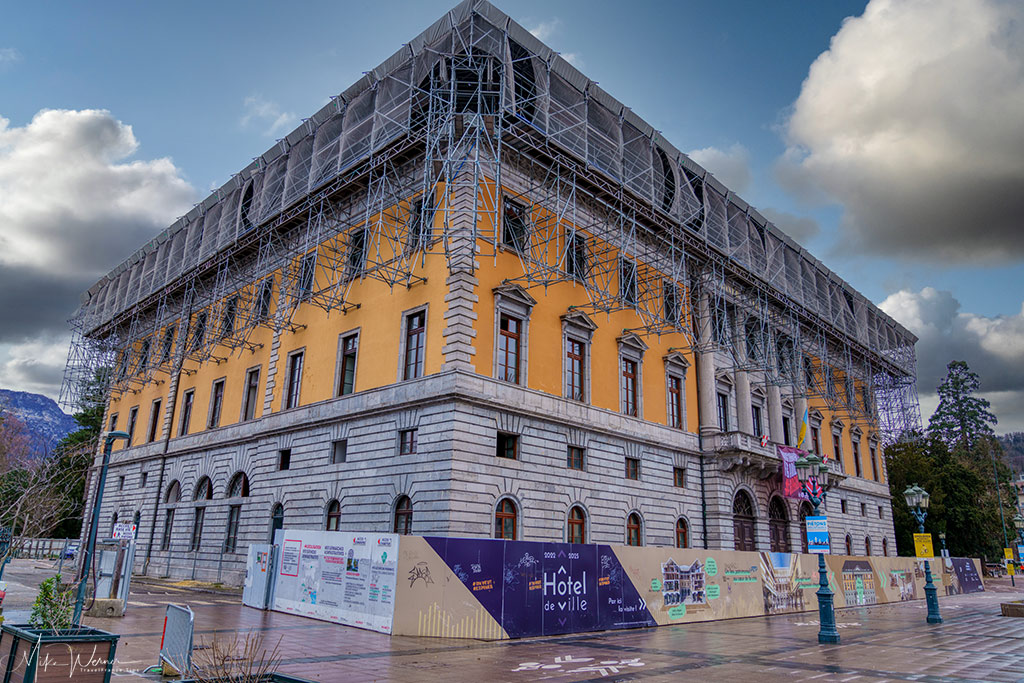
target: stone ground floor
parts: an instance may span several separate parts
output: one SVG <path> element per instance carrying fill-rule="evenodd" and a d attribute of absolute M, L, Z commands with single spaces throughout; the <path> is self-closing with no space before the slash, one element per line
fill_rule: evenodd
<path fill-rule="evenodd" d="M 842 641 L 840 645 L 818 645 L 816 612 L 551 638 L 493 642 L 389 636 L 278 613 L 263 612 L 240 606 L 236 594 L 199 592 L 162 582 L 134 583 L 128 615 L 121 619 L 89 619 L 89 625 L 124 634 L 118 648 L 118 680 L 158 680 L 135 673 L 156 662 L 165 605 L 169 602 L 190 604 L 196 615 L 196 645 L 208 644 L 212 638 L 250 631 L 261 633 L 268 647 L 279 646 L 280 671 L 318 681 L 423 681 L 442 677 L 451 681 L 599 681 L 620 680 L 677 681 L 688 674 L 710 681 L 905 680 L 951 683 L 966 681 L 1019 681 L 1024 679 L 1024 631 L 1021 620 L 1000 616 L 999 602 L 1024 598 L 1024 583 L 1011 589 L 1008 579 L 987 580 L 987 593 L 940 598 L 945 624 L 930 626 L 925 621 L 926 610 L 923 600 L 882 606 L 841 610 L 837 615 Z M 23 613 L 12 606 L 31 603 L 22 593 L 54 570 L 37 562 L 18 560 L 8 567 L 8 579 L 14 587 L 6 615 L 16 621 Z"/>

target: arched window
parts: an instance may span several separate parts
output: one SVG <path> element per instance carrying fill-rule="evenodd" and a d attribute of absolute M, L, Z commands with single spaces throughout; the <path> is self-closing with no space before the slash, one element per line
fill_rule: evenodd
<path fill-rule="evenodd" d="M 407 496 L 401 496 L 396 503 L 394 515 L 394 533 L 399 534 L 407 535 L 411 534 L 412 528 L 413 509 L 411 499 Z"/>
<path fill-rule="evenodd" d="M 746 491 L 740 490 L 735 494 L 733 505 L 734 527 L 734 546 L 736 550 L 756 551 L 755 534 L 755 519 L 753 502 L 749 495 Z"/>
<path fill-rule="evenodd" d="M 209 477 L 204 476 L 200 480 L 196 487 L 194 497 L 195 501 L 212 500 L 212 485 Z"/>
<path fill-rule="evenodd" d="M 887 538 L 883 538 L 882 543 L 883 556 L 888 556 L 888 553 Z"/>
<path fill-rule="evenodd" d="M 807 517 L 812 516 L 813 512 L 809 503 L 805 502 L 801 503 L 799 512 L 801 528 L 801 547 L 803 553 L 808 553 L 807 526 L 806 521 Z"/>
<path fill-rule="evenodd" d="M 626 530 L 626 544 L 632 546 L 643 546 L 642 529 L 642 522 L 638 513 L 630 513 L 627 519 Z"/>
<path fill-rule="evenodd" d="M 583 509 L 578 506 L 573 506 L 570 510 L 568 520 L 568 542 L 581 544 L 586 542 L 586 515 Z"/>
<path fill-rule="evenodd" d="M 112 517 L 109 537 L 112 538 L 114 535 L 114 530 L 118 522 L 118 513 L 115 512 Z"/>
<path fill-rule="evenodd" d="M 865 540 L 865 552 L 866 556 L 871 556 L 872 552 L 871 551 L 871 541 L 870 537 L 866 537 Z"/>
<path fill-rule="evenodd" d="M 228 498 L 245 497 L 249 497 L 249 481 L 247 475 L 243 472 L 238 472 L 232 479 L 228 491 Z"/>
<path fill-rule="evenodd" d="M 845 539 L 845 545 L 846 555 L 849 556 L 853 555 L 852 546 L 852 539 L 850 535 L 847 535 Z"/>
<path fill-rule="evenodd" d="M 791 551 L 790 537 L 788 527 L 789 523 L 787 506 L 779 496 L 773 496 L 768 505 L 770 548 L 771 552 L 783 552 L 787 553 Z"/>
<path fill-rule="evenodd" d="M 283 528 L 285 510 L 283 504 L 277 502 L 272 509 L 270 537 L 272 543 L 274 539 L 275 532 Z"/>
<path fill-rule="evenodd" d="M 181 494 L 179 481 L 175 480 L 171 484 L 168 489 L 165 502 L 169 504 L 174 504 L 180 501 Z"/>
<path fill-rule="evenodd" d="M 133 523 L 135 527 L 136 531 L 136 537 L 138 537 L 138 532 L 141 521 L 141 511 L 136 511 L 133 516 Z"/>
<path fill-rule="evenodd" d="M 676 547 L 679 548 L 689 548 L 689 541 L 688 524 L 684 518 L 679 518 L 676 523 L 675 529 Z"/>
<path fill-rule="evenodd" d="M 495 538 L 510 540 L 515 540 L 517 528 L 517 513 L 515 505 L 512 500 L 505 498 L 498 502 L 495 513 Z"/>
<path fill-rule="evenodd" d="M 328 503 L 326 515 L 326 530 L 331 531 L 338 531 L 340 527 L 341 511 L 340 503 L 336 500 L 333 500 Z"/>

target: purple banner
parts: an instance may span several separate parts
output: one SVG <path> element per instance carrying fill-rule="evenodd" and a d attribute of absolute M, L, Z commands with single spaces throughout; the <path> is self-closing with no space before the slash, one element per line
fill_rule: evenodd
<path fill-rule="evenodd" d="M 650 626 L 657 624 L 626 574 L 610 546 L 598 545 L 429 537 L 425 539 L 511 638 Z"/>

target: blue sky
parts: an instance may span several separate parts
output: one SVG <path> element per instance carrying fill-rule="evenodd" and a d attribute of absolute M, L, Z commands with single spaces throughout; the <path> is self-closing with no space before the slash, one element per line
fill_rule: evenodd
<path fill-rule="evenodd" d="M 1024 69 L 993 70 L 992 63 L 1022 64 L 1019 40 L 998 40 L 1021 16 L 1019 7 L 996 0 L 875 0 L 866 15 L 867 2 L 544 2 L 529 0 L 495 3 L 626 104 L 771 218 L 859 290 L 921 336 L 921 394 L 931 393 L 945 361 L 961 355 L 982 374 L 982 389 L 996 393 L 1000 430 L 1024 428 L 1024 314 L 1024 235 L 1006 226 L 1005 214 L 1020 206 L 1009 200 L 1000 214 L 1000 198 L 1024 192 L 1024 162 L 1012 163 L 1024 137 L 1024 124 L 999 122 L 1021 117 L 1014 98 L 995 101 L 988 92 L 1024 94 Z M 118 181 L 135 172 L 130 196 L 145 203 L 120 216 L 102 212 L 74 217 L 68 230 L 88 231 L 92 222 L 121 225 L 122 240 L 104 240 L 108 263 L 98 254 L 78 271 L 75 287 L 119 263 L 154 233 L 273 144 L 292 128 L 451 8 L 451 1 L 381 3 L 19 3 L 7 8 L 0 33 L 0 180 L 1 243 L 31 242 L 31 229 L 4 229 L 3 221 L 27 221 L 11 197 L 39 192 L 39 183 L 4 184 L 5 161 L 10 177 L 22 177 L 29 144 L 76 146 L 58 132 L 82 127 L 82 135 L 117 140 L 111 147 L 89 146 L 90 162 L 104 165 Z M 0 385 L 54 394 L 61 333 L 56 325 L 13 314 L 0 338 Z M 981 206 L 997 208 L 945 222 L 957 207 L 930 215 L 928 197 L 949 197 L 974 177 L 1002 190 L 979 196 Z M 930 172 L 949 163 L 958 146 L 980 159 L 961 175 Z M 37 121 L 45 109 L 110 112 L 90 119 Z M 885 192 L 910 156 L 923 165 L 908 168 L 926 180 Z M 28 246 L 0 257 L 0 271 L 28 267 L 34 253 Z M 901 196 L 915 198 L 890 229 L 877 213 Z M 933 75 L 951 60 L 966 65 L 962 74 Z M 50 170 L 78 158 L 66 149 L 50 162 Z M 878 140 L 892 141 L 893 157 L 877 150 Z M 990 84 L 982 75 L 996 71 L 1004 80 Z M 989 123 L 984 108 L 1006 111 Z M 873 185 L 871 165 L 883 169 Z M 49 283 L 64 292 L 70 283 Z"/>

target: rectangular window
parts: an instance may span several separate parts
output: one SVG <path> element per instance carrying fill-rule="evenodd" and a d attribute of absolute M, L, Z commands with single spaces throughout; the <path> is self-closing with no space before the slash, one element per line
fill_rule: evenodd
<path fill-rule="evenodd" d="M 502 239 L 502 245 L 516 252 L 523 252 L 527 244 L 527 229 L 526 210 L 525 206 L 505 198 L 503 202 Z"/>
<path fill-rule="evenodd" d="M 340 464 L 346 462 L 347 458 L 347 439 L 340 439 L 332 442 L 331 454 L 330 459 L 330 464 Z"/>
<path fill-rule="evenodd" d="M 194 398 L 194 389 L 189 389 L 183 393 L 182 400 L 182 408 L 179 429 L 179 436 L 183 436 L 189 434 L 191 417 Z"/>
<path fill-rule="evenodd" d="M 682 378 L 670 375 L 668 378 L 668 408 L 669 426 L 678 429 L 684 429 L 683 402 L 683 382 Z"/>
<path fill-rule="evenodd" d="M 233 505 L 229 507 L 229 511 L 225 541 L 224 547 L 224 551 L 228 553 L 236 552 L 238 529 L 241 509 L 241 505 Z"/>
<path fill-rule="evenodd" d="M 141 473 L 140 483 L 140 487 L 144 489 L 146 487 L 148 479 L 148 473 L 144 472 Z"/>
<path fill-rule="evenodd" d="M 248 421 L 254 419 L 259 395 L 259 388 L 260 368 L 256 367 L 248 370 L 246 374 L 245 385 L 245 393 L 243 398 L 242 421 Z"/>
<path fill-rule="evenodd" d="M 513 434 L 498 432 L 496 442 L 496 454 L 498 458 L 517 459 L 518 453 L 518 436 Z"/>
<path fill-rule="evenodd" d="M 626 457 L 625 460 L 625 479 L 638 480 L 640 479 L 640 460 L 636 458 Z"/>
<path fill-rule="evenodd" d="M 285 471 L 290 469 L 291 454 L 291 450 L 289 447 L 284 449 L 280 449 L 278 453 L 278 471 Z"/>
<path fill-rule="evenodd" d="M 221 323 L 220 338 L 224 339 L 231 336 L 234 332 L 237 314 L 238 300 L 237 296 L 228 300 L 225 306 L 223 317 Z"/>
<path fill-rule="evenodd" d="M 142 343 L 139 356 L 139 363 L 138 368 L 140 372 L 145 372 L 149 366 L 151 347 L 151 343 L 149 339 L 145 339 Z"/>
<path fill-rule="evenodd" d="M 729 398 L 727 393 L 717 393 L 717 404 L 718 422 L 720 431 L 725 432 L 729 432 Z"/>
<path fill-rule="evenodd" d="M 859 442 L 855 437 L 851 442 L 852 448 L 852 454 L 855 466 L 855 476 L 862 477 L 862 465 L 860 457 Z"/>
<path fill-rule="evenodd" d="M 762 417 L 762 408 L 758 405 L 754 405 L 752 408 L 752 422 L 754 435 L 759 437 L 764 435 Z"/>
<path fill-rule="evenodd" d="M 580 470 L 584 470 L 584 448 L 576 446 L 567 446 L 567 466 L 569 469 Z"/>
<path fill-rule="evenodd" d="M 861 503 L 861 514 L 862 516 L 866 516 L 866 505 L 865 503 Z"/>
<path fill-rule="evenodd" d="M 208 428 L 215 428 L 219 426 L 223 404 L 225 380 L 221 379 L 214 382 L 212 386 L 210 408 L 208 422 Z"/>
<path fill-rule="evenodd" d="M 110 417 L 108 431 L 116 431 L 119 416 L 118 413 L 113 413 Z"/>
<path fill-rule="evenodd" d="M 166 329 L 163 336 L 163 339 L 161 355 L 161 362 L 166 363 L 170 361 L 172 355 L 175 332 L 177 327 L 173 326 Z"/>
<path fill-rule="evenodd" d="M 157 439 L 161 413 L 162 401 L 161 399 L 157 399 L 152 402 L 148 435 L 147 442 L 153 442 Z"/>
<path fill-rule="evenodd" d="M 171 535 L 173 527 L 174 509 L 167 509 L 165 516 L 165 521 L 161 543 L 160 547 L 161 551 L 169 551 L 171 540 Z"/>
<path fill-rule="evenodd" d="M 200 507 L 195 509 L 195 514 L 190 545 L 190 551 L 198 551 L 201 545 L 201 539 L 203 523 L 205 515 L 205 507 Z"/>
<path fill-rule="evenodd" d="M 417 429 L 401 430 L 399 436 L 399 455 L 406 455 L 415 454 L 417 451 Z"/>
<path fill-rule="evenodd" d="M 792 431 L 792 420 L 789 416 L 784 416 L 782 425 L 783 429 L 783 440 L 784 444 L 788 446 L 792 445 L 791 441 Z"/>
<path fill-rule="evenodd" d="M 685 468 L 675 467 L 673 470 L 673 483 L 675 487 L 682 488 L 686 488 L 686 472 Z"/>
<path fill-rule="evenodd" d="M 586 237 L 581 233 L 573 231 L 568 234 L 566 246 L 566 261 L 565 266 L 566 274 L 575 279 L 581 281 L 585 279 L 588 271 Z"/>
<path fill-rule="evenodd" d="M 285 394 L 284 409 L 298 408 L 300 397 L 304 352 L 293 352 L 288 359 L 288 377 L 285 387 Z"/>
<path fill-rule="evenodd" d="M 124 490 L 125 476 L 123 475 L 119 477 L 118 488 L 119 491 Z"/>
<path fill-rule="evenodd" d="M 260 282 L 257 294 L 255 318 L 257 322 L 266 320 L 269 317 L 272 300 L 273 286 L 273 278 L 269 277 Z"/>
<path fill-rule="evenodd" d="M 878 513 L 879 519 L 884 519 L 884 507 L 882 506 L 878 506 Z"/>
<path fill-rule="evenodd" d="M 833 433 L 833 444 L 834 458 L 841 472 L 843 469 L 843 464 L 841 442 L 841 435 L 838 433 Z"/>
<path fill-rule="evenodd" d="M 348 276 L 354 276 L 362 273 L 366 266 L 367 256 L 367 230 L 364 228 L 356 228 L 350 232 L 350 242 L 347 256 Z"/>
<path fill-rule="evenodd" d="M 573 338 L 567 338 L 567 397 L 580 402 L 585 400 L 585 343 Z"/>
<path fill-rule="evenodd" d="M 358 334 L 352 334 L 341 338 L 341 352 L 339 372 L 339 380 L 337 392 L 337 396 L 347 395 L 354 392 L 354 384 L 358 347 Z"/>
<path fill-rule="evenodd" d="M 678 327 L 681 316 L 681 300 L 679 288 L 674 282 L 667 280 L 663 282 L 663 303 L 664 307 L 663 312 L 666 323 L 673 327 Z"/>
<path fill-rule="evenodd" d="M 820 429 L 817 427 L 811 427 L 812 447 L 813 453 L 820 455 L 822 454 L 821 448 L 820 435 Z"/>
<path fill-rule="evenodd" d="M 300 299 L 307 299 L 312 293 L 315 279 L 316 259 L 316 252 L 312 252 L 302 257 L 299 264 L 298 283 L 298 291 Z"/>
<path fill-rule="evenodd" d="M 205 341 L 207 322 L 207 311 L 201 311 L 196 316 L 192 334 L 192 340 L 189 348 L 192 352 L 199 350 Z"/>
<path fill-rule="evenodd" d="M 636 262 L 626 259 L 621 259 L 619 266 L 619 287 L 620 299 L 624 305 L 631 306 L 636 306 L 638 299 L 637 270 Z"/>
<path fill-rule="evenodd" d="M 631 359 L 621 358 L 622 370 L 622 390 L 623 394 L 622 405 L 622 413 L 632 416 L 638 416 L 638 392 L 637 388 L 638 376 L 638 365 L 636 361 Z"/>
<path fill-rule="evenodd" d="M 844 498 L 840 500 L 840 505 L 841 513 L 843 514 L 847 514 L 847 502 Z"/>
<path fill-rule="evenodd" d="M 130 408 L 127 427 L 128 438 L 126 442 L 126 446 L 131 446 L 133 441 L 135 428 L 136 427 L 138 412 L 138 406 Z"/>
<path fill-rule="evenodd" d="M 520 380 L 520 345 L 522 321 L 514 317 L 502 313 L 499 320 L 498 378 L 505 381 L 518 384 Z"/>
<path fill-rule="evenodd" d="M 425 311 L 419 311 L 406 316 L 406 338 L 405 355 L 403 367 L 403 380 L 415 379 L 422 376 L 424 371 L 425 321 Z"/>
<path fill-rule="evenodd" d="M 871 462 L 873 479 L 876 481 L 880 481 L 878 465 L 877 458 L 877 452 L 875 446 L 869 446 L 869 455 Z"/>

